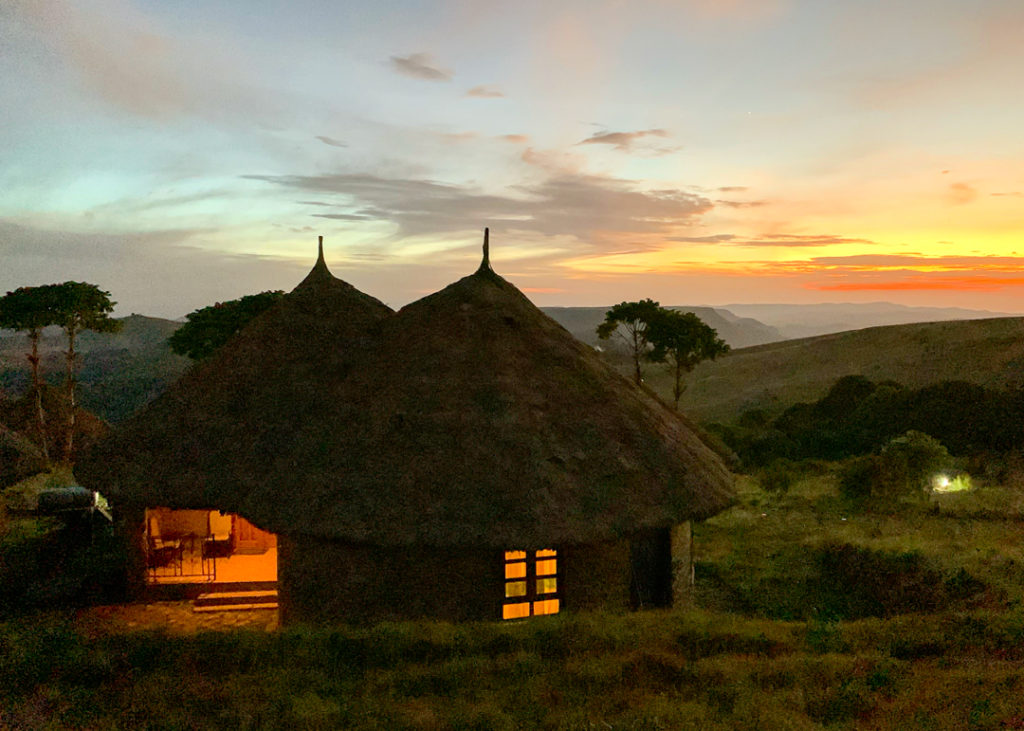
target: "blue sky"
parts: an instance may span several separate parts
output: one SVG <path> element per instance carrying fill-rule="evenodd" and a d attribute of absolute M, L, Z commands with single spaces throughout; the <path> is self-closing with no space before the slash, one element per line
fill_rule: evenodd
<path fill-rule="evenodd" d="M 649 295 L 666 303 L 893 301 L 1024 311 L 1020 253 L 1024 213 L 1024 102 L 1017 77 L 1024 66 L 1024 6 L 1015 0 L 864 2 L 821 0 L 601 0 L 557 2 L 220 2 L 129 0 L 7 0 L 0 9 L 0 289 L 71 279 L 91 281 L 112 292 L 120 315 L 133 312 L 176 317 L 203 305 L 270 288 L 290 289 L 309 267 L 320 233 L 334 273 L 396 307 L 474 270 L 483 226 L 491 226 L 495 268 L 541 304 L 605 304 Z"/>

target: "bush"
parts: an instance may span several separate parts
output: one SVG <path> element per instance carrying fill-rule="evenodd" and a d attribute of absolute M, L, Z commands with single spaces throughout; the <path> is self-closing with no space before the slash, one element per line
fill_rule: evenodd
<path fill-rule="evenodd" d="M 935 473 L 952 468 L 953 460 L 946 448 L 937 440 L 922 432 L 910 431 L 889 441 L 879 454 L 851 460 L 840 473 L 839 486 L 840 492 L 845 498 L 858 501 L 869 499 L 880 502 L 892 502 L 907 497 L 921 497 L 927 492 Z"/>
<path fill-rule="evenodd" d="M 787 459 L 776 459 L 758 473 L 758 482 L 761 488 L 767 492 L 781 495 L 787 493 L 801 476 L 802 471 L 798 465 Z"/>

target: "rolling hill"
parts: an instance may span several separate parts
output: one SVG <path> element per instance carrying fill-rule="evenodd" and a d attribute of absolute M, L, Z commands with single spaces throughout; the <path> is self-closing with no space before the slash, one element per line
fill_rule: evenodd
<path fill-rule="evenodd" d="M 726 341 L 732 348 L 742 348 L 781 340 L 785 337 L 776 329 L 754 319 L 737 316 L 729 311 L 717 308 L 705 307 L 685 307 L 673 306 L 668 309 L 694 313 L 708 325 L 716 330 L 719 337 Z M 610 341 L 602 341 L 597 338 L 595 330 L 604 319 L 609 307 L 541 307 L 542 311 L 565 328 L 578 339 L 588 344 L 607 347 Z"/>
<path fill-rule="evenodd" d="M 774 414 L 796 402 L 817 400 L 841 376 L 858 373 L 874 381 L 893 380 L 914 388 L 946 380 L 964 380 L 995 388 L 1024 383 L 1024 317 L 977 319 L 875 327 L 738 349 L 714 362 L 701 363 L 690 376 L 688 388 L 681 402 L 681 409 L 700 421 L 732 422 L 745 410 L 759 408 Z M 672 392 L 668 377 L 663 367 L 647 366 L 647 383 L 664 397 Z"/>
<path fill-rule="evenodd" d="M 75 341 L 79 356 L 79 405 L 110 422 L 120 421 L 160 393 L 183 373 L 190 363 L 189 359 L 175 354 L 170 350 L 167 339 L 182 323 L 134 314 L 119 320 L 123 323 L 121 331 L 113 334 L 85 332 Z M 25 356 L 28 348 L 26 336 L 9 331 L 0 331 L 0 388 L 19 395 L 28 386 L 29 374 Z M 40 343 L 42 374 L 47 382 L 57 385 L 63 377 L 65 344 L 60 328 L 46 328 Z"/>

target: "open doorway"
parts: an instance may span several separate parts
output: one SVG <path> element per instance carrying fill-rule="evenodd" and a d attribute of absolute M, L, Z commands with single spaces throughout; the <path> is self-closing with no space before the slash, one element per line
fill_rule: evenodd
<path fill-rule="evenodd" d="M 277 582 L 277 536 L 260 529 L 241 516 L 214 510 L 172 510 L 168 508 L 146 509 L 144 532 L 147 582 L 151 584 L 178 584 L 201 583 L 235 584 Z"/>

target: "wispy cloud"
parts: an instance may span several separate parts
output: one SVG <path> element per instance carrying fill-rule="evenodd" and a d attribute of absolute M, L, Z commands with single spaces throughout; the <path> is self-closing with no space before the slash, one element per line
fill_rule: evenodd
<path fill-rule="evenodd" d="M 429 53 L 415 53 L 408 56 L 390 56 L 391 67 L 399 73 L 416 79 L 432 81 L 450 81 L 455 73 L 438 65 Z"/>
<path fill-rule="evenodd" d="M 907 279 L 896 281 L 875 281 L 828 283 L 819 284 L 815 283 L 804 284 L 805 288 L 818 291 L 840 291 L 845 292 L 870 291 L 996 291 L 1011 287 L 1024 287 L 1024 277 L 994 277 L 982 275 Z"/>
<path fill-rule="evenodd" d="M 591 145 L 596 144 L 612 146 L 615 150 L 630 151 L 636 141 L 646 137 L 652 137 L 665 138 L 669 136 L 668 131 L 658 128 L 631 132 L 607 132 L 597 133 L 576 144 L 581 145 Z"/>
<path fill-rule="evenodd" d="M 524 134 L 507 134 L 499 136 L 501 140 L 516 144 L 525 144 L 529 143 L 529 136 Z"/>
<path fill-rule="evenodd" d="M 733 234 L 719 234 L 714 235 L 695 237 L 668 237 L 667 240 L 672 241 L 695 243 L 723 243 L 731 246 L 746 247 L 818 247 L 842 244 L 870 244 L 875 243 L 867 239 L 853 238 L 830 234 L 810 235 L 778 234 L 764 234 L 754 237 L 744 237 Z"/>
<path fill-rule="evenodd" d="M 428 180 L 339 173 L 319 176 L 288 176 L 254 175 L 245 177 L 304 192 L 338 196 L 337 210 L 313 215 L 351 220 L 353 216 L 374 218 L 396 223 L 402 236 L 449 234 L 474 230 L 485 223 L 508 230 L 530 231 L 552 236 L 568 235 L 583 238 L 596 233 L 664 233 L 689 222 L 713 208 L 713 203 L 704 197 L 679 189 L 639 190 L 633 181 L 582 174 L 561 174 L 538 183 L 514 186 L 504 195 L 483 193 L 471 188 Z"/>
<path fill-rule="evenodd" d="M 268 111 L 274 105 L 267 98 L 258 99 L 245 82 L 245 73 L 230 52 L 198 36 L 183 37 L 165 29 L 156 16 L 145 13 L 139 4 L 124 0 L 94 0 L 88 3 L 69 0 L 25 0 L 5 4 L 1 11 L 9 17 L 0 20 L 4 25 L 4 43 L 30 42 L 32 47 L 21 51 L 36 60 L 49 54 L 45 62 L 49 73 L 56 62 L 76 78 L 86 92 L 120 109 L 139 116 L 160 119 L 188 114 L 222 117 L 241 110 L 251 113 Z M 17 40 L 18 29 L 29 31 L 25 38 Z"/>
<path fill-rule="evenodd" d="M 948 194 L 949 200 L 956 205 L 961 205 L 969 203 L 976 199 L 978 195 L 978 191 L 973 187 L 966 183 L 960 182 L 949 185 Z"/>
<path fill-rule="evenodd" d="M 466 92 L 465 96 L 469 97 L 486 98 L 500 98 L 505 96 L 505 94 L 499 90 L 486 86 L 479 85 L 471 88 Z"/>
<path fill-rule="evenodd" d="M 317 134 L 316 139 L 322 142 L 327 145 L 335 147 L 343 148 L 348 146 L 347 143 L 328 136 L 318 135 Z"/>

